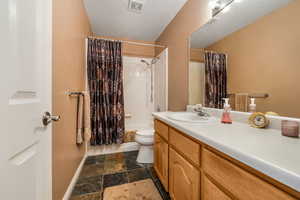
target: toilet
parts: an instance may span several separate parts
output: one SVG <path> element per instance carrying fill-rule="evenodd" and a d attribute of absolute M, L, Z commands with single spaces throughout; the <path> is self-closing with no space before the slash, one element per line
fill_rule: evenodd
<path fill-rule="evenodd" d="M 153 152 L 154 134 L 154 130 L 152 129 L 148 129 L 146 130 L 141 130 L 137 131 L 135 138 L 135 140 L 140 146 L 139 152 L 137 158 L 137 162 L 140 163 L 153 163 Z"/>

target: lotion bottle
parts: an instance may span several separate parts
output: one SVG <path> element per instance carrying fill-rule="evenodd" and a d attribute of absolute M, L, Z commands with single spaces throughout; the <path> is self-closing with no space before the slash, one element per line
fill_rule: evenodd
<path fill-rule="evenodd" d="M 257 111 L 256 110 L 255 98 L 251 98 L 250 100 L 251 102 L 249 106 L 249 112 L 253 113 Z"/>
<path fill-rule="evenodd" d="M 224 104 L 224 108 L 222 116 L 221 122 L 227 124 L 232 124 L 232 121 L 230 115 L 231 108 L 229 104 L 229 98 L 224 98 L 225 103 Z"/>

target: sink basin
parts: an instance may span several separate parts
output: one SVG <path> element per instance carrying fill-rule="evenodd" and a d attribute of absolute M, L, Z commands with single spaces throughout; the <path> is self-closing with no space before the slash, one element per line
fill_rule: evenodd
<path fill-rule="evenodd" d="M 205 123 L 209 122 L 214 121 L 214 118 L 210 117 L 202 117 L 197 114 L 198 113 L 188 112 L 179 112 L 177 113 L 168 113 L 167 117 L 170 119 L 178 121 L 193 123 Z"/>

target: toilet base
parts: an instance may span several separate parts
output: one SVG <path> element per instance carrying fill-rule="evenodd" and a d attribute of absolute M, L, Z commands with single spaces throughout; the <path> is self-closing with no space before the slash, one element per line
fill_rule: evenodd
<path fill-rule="evenodd" d="M 137 158 L 137 162 L 140 163 L 153 163 L 153 145 L 148 145 L 150 146 L 140 146 L 140 148 Z"/>

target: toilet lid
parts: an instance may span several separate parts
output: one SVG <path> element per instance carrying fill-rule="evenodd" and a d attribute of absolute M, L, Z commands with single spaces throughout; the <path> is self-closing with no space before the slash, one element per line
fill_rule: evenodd
<path fill-rule="evenodd" d="M 148 129 L 150 130 L 141 130 L 137 131 L 136 135 L 137 133 L 137 135 L 146 136 L 153 136 L 154 134 L 154 130 L 152 129 Z"/>

